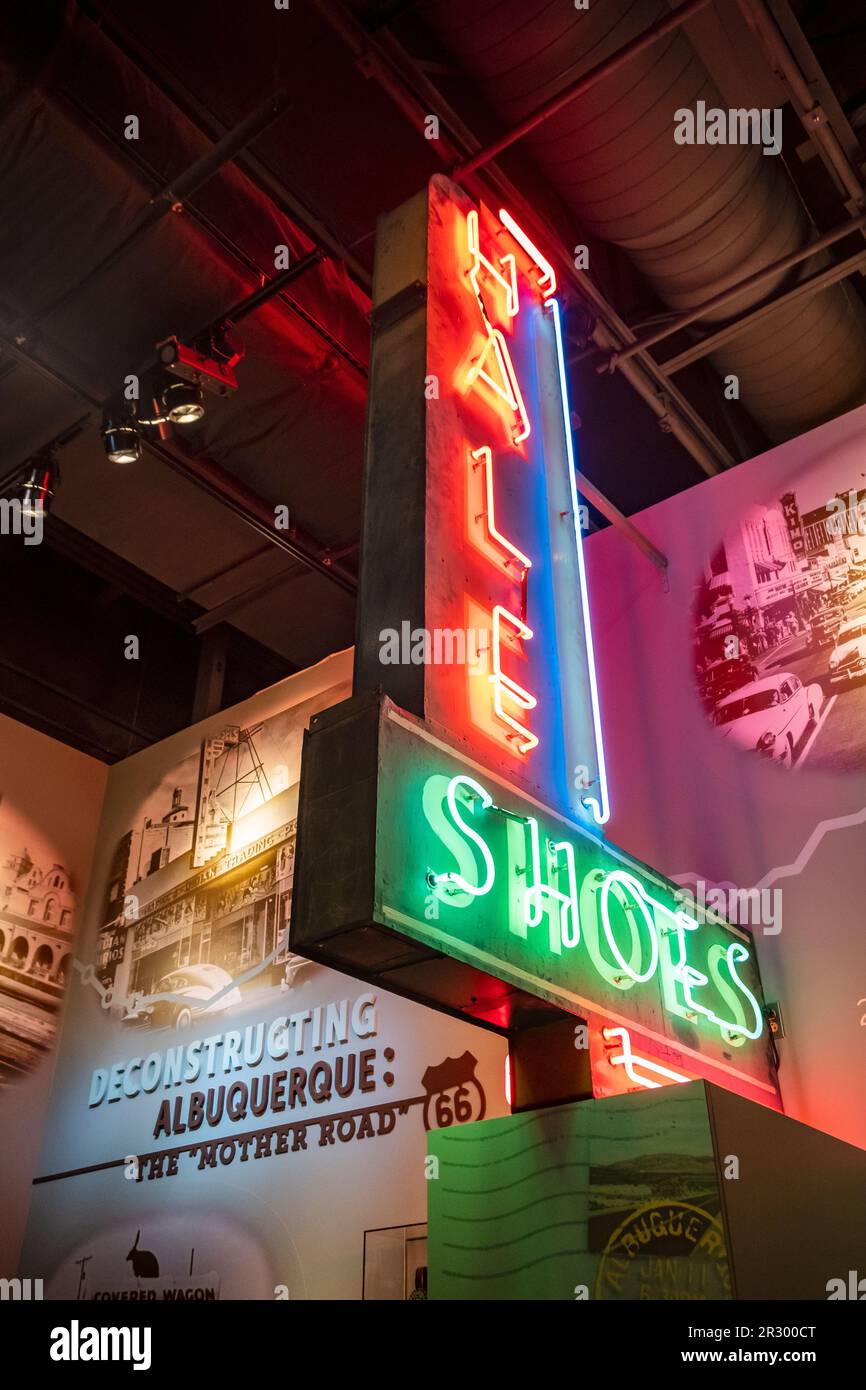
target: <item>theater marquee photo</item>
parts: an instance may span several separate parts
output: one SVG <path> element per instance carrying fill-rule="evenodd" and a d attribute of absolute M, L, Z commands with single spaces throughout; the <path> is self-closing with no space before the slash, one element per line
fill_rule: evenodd
<path fill-rule="evenodd" d="M 570 1329 L 600 1350 L 651 1345 L 658 1368 L 723 1364 L 850 1366 L 858 1344 L 851 1306 L 866 1296 L 866 479 L 866 26 L 854 0 L 194 0 L 186 5 L 11 0 L 0 18 L 0 264 L 0 569 L 7 593 L 0 661 L 0 1314 L 50 1377 L 105 1363 L 154 1375 L 245 1380 L 280 1374 L 304 1304 L 338 1304 L 367 1328 L 377 1303 L 404 1303 L 416 1336 L 454 1339 L 454 1315 L 504 1346 L 498 1303 L 571 1303 Z M 370 1347 L 348 1336 L 326 1340 L 328 1366 L 348 1353 Z"/>

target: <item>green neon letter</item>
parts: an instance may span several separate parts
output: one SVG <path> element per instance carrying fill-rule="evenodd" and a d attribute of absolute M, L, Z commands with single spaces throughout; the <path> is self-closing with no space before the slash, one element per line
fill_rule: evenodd
<path fill-rule="evenodd" d="M 755 997 L 739 977 L 736 968 L 736 963 L 745 961 L 750 958 L 748 949 L 742 944 L 735 942 L 727 947 L 726 958 L 728 970 L 736 987 L 748 1001 L 754 1017 L 754 1029 L 745 1028 L 745 1022 L 742 1018 L 736 1023 L 726 1023 L 722 1021 L 720 1025 L 727 1029 L 729 1033 L 744 1034 L 746 1038 L 755 1039 L 761 1036 L 764 1028 L 764 1018 L 759 1004 Z"/>
<path fill-rule="evenodd" d="M 635 877 L 622 870 L 613 870 L 606 875 L 599 892 L 599 910 L 608 947 L 623 971 L 636 983 L 646 983 L 654 974 L 658 965 L 659 951 L 652 906 L 656 906 L 655 900 L 648 895 Z M 612 891 L 629 924 L 632 940 L 632 956 L 637 956 L 638 962 L 642 961 L 642 955 L 637 917 L 639 913 L 646 926 L 650 942 L 650 961 L 647 969 L 640 973 L 621 953 L 615 938 L 610 919 L 609 898 Z"/>
<path fill-rule="evenodd" d="M 495 869 L 493 858 L 487 843 L 478 831 L 463 819 L 463 812 L 468 804 L 472 809 L 479 800 L 484 811 L 492 805 L 492 797 L 479 783 L 469 776 L 461 774 L 450 779 L 445 792 L 445 802 L 454 825 L 479 851 L 484 867 L 484 878 L 480 878 L 475 855 L 459 835 L 455 835 L 451 826 L 441 813 L 441 802 L 430 784 L 442 782 L 442 778 L 430 778 L 426 784 L 424 798 L 427 817 L 437 834 L 448 846 L 458 863 L 458 872 L 430 873 L 430 883 L 452 900 L 455 894 L 467 894 L 472 898 L 482 896 L 490 891 L 494 883 Z"/>

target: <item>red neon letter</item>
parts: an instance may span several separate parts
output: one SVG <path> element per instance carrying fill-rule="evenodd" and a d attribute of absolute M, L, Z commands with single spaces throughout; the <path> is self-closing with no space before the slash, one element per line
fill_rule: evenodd
<path fill-rule="evenodd" d="M 483 325 L 484 343 L 480 353 L 474 360 L 465 378 L 464 389 L 468 389 L 480 380 L 518 417 L 511 427 L 511 439 L 516 445 L 527 438 L 530 432 L 530 426 L 505 337 L 499 329 L 492 327 L 485 308 L 478 278 L 482 265 L 506 291 L 506 315 L 513 318 L 519 308 L 513 256 L 502 258 L 502 263 L 510 262 L 511 277 L 508 281 L 478 250 L 478 214 L 473 210 L 467 215 L 467 241 L 472 260 L 472 264 L 467 274 L 471 292 L 481 313 Z M 491 374 L 488 364 L 492 359 L 495 374 Z"/>
<path fill-rule="evenodd" d="M 492 450 L 489 446 L 482 446 L 471 452 L 471 457 L 477 461 L 475 465 L 483 464 L 485 471 L 485 511 L 481 514 L 484 518 L 488 535 L 493 540 L 509 552 L 523 572 L 531 568 L 531 560 L 500 532 L 497 528 L 495 519 L 493 465 Z"/>
<path fill-rule="evenodd" d="M 510 625 L 521 639 L 528 640 L 533 636 L 532 630 L 521 620 L 500 605 L 495 605 L 493 612 L 493 639 L 492 650 L 493 672 L 489 678 L 493 686 L 493 702 L 496 715 L 514 731 L 509 737 L 513 739 L 521 753 L 528 753 L 538 745 L 539 739 L 503 707 L 503 698 L 510 699 L 520 710 L 533 710 L 537 704 L 537 699 L 501 670 L 501 625 L 503 621 Z"/>

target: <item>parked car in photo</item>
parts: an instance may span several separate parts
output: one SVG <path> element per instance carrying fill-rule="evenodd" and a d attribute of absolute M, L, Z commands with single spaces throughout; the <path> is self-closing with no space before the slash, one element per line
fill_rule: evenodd
<path fill-rule="evenodd" d="M 855 680 L 863 679 L 866 674 L 866 616 L 843 622 L 836 635 L 835 644 L 829 658 L 830 679 L 832 683 L 849 683 Z"/>
<path fill-rule="evenodd" d="M 142 1004 L 136 1011 L 128 1016 L 128 1020 L 156 1027 L 173 1027 L 179 1030 L 188 1029 L 199 1016 L 222 1013 L 242 1003 L 241 991 L 233 984 L 232 976 L 219 965 L 205 963 L 176 968 L 164 976 L 150 993 L 154 995 L 170 995 L 174 997 Z"/>
<path fill-rule="evenodd" d="M 723 658 L 713 662 L 705 668 L 699 679 L 701 695 L 708 710 L 712 709 L 718 701 L 740 687 L 754 680 L 757 676 L 757 669 L 745 656 L 737 658 Z"/>
<path fill-rule="evenodd" d="M 717 704 L 713 721 L 725 737 L 729 737 L 741 747 L 753 750 L 785 766 L 792 766 L 797 746 L 806 730 L 813 724 L 823 704 L 824 696 L 821 686 L 816 684 L 804 686 L 798 677 L 791 673 L 780 673 L 748 683 Z"/>
<path fill-rule="evenodd" d="M 809 646 L 816 648 L 820 648 L 834 643 L 838 629 L 842 621 L 842 616 L 836 607 L 821 610 L 813 615 L 810 621 L 810 629 Z"/>

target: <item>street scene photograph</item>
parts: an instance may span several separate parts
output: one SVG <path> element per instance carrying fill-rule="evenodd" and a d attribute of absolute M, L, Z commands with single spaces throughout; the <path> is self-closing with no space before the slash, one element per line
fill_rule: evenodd
<path fill-rule="evenodd" d="M 708 560 L 698 587 L 694 627 L 695 677 L 705 712 L 723 739 L 786 770 L 813 768 L 843 772 L 866 763 L 866 472 L 842 477 L 838 460 L 814 470 L 778 500 L 748 508 Z"/>

